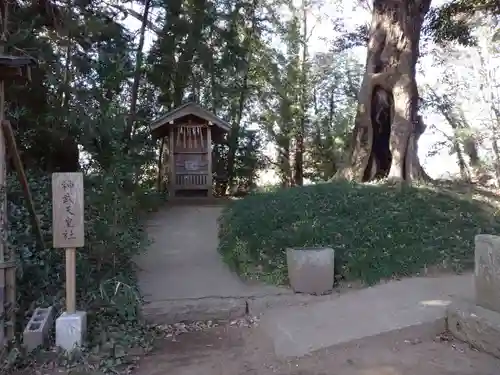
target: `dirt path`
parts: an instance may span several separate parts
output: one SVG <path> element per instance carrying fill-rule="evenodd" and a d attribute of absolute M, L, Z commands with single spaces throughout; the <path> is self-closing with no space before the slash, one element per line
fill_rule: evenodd
<path fill-rule="evenodd" d="M 136 375 L 192 375 L 196 374 L 213 375 L 387 375 L 497 375 L 500 367 L 500 360 L 474 350 L 467 345 L 456 341 L 442 341 L 449 339 L 445 336 L 437 338 L 434 333 L 417 328 L 413 328 L 355 341 L 348 344 L 318 351 L 299 359 L 285 360 L 277 358 L 273 353 L 272 345 L 266 337 L 260 334 L 258 329 L 228 326 L 215 328 L 204 332 L 190 333 L 178 336 L 174 342 L 165 340 L 155 352 L 140 363 Z"/>

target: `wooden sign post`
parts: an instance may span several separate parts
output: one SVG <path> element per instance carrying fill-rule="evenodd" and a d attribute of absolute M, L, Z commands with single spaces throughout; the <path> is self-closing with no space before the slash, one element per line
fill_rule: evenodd
<path fill-rule="evenodd" d="M 83 173 L 53 173 L 52 178 L 53 223 L 53 244 L 54 248 L 64 248 L 66 253 L 66 312 L 73 315 L 76 311 L 76 248 L 84 246 L 84 220 Z"/>

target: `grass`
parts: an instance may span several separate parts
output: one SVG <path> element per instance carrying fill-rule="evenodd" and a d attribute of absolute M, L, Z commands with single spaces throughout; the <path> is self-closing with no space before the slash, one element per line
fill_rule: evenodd
<path fill-rule="evenodd" d="M 289 247 L 328 246 L 334 249 L 340 274 L 348 280 L 360 280 L 367 284 L 373 284 L 384 278 L 399 277 L 414 274 L 429 266 L 440 265 L 458 272 L 473 267 L 475 234 L 500 232 L 500 217 L 497 206 L 500 198 L 488 191 L 447 184 L 404 188 L 382 184 L 356 184 L 344 182 L 335 182 L 255 194 L 233 202 L 225 210 L 220 220 L 220 252 L 227 263 L 245 278 L 259 279 L 276 284 L 287 284 L 287 274 L 285 249 Z"/>

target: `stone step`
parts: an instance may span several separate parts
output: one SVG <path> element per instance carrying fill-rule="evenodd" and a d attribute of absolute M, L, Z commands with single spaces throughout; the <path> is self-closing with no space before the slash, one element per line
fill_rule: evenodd
<path fill-rule="evenodd" d="M 232 198 L 224 197 L 171 197 L 168 201 L 169 206 L 170 205 L 210 205 L 224 205 L 230 202 Z"/>
<path fill-rule="evenodd" d="M 474 291 L 472 274 L 456 276 L 450 276 L 431 278 L 416 277 L 379 285 L 343 295 L 329 301 L 314 303 L 309 305 L 270 309 L 264 313 L 261 319 L 260 329 L 272 339 L 276 355 L 283 357 L 302 356 L 317 350 L 388 332 L 421 325 L 435 325 L 437 330 L 444 329 L 445 323 L 446 307 L 458 296 L 466 298 L 472 296 Z"/>

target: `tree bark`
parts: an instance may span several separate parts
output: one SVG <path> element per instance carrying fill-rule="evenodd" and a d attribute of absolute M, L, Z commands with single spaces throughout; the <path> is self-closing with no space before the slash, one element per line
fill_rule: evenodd
<path fill-rule="evenodd" d="M 50 143 L 48 149 L 53 151 L 47 153 L 47 170 L 51 171 L 68 172 L 76 172 L 80 170 L 78 143 L 71 131 L 67 120 L 70 110 L 72 67 L 72 60 L 71 60 L 73 49 L 72 45 L 73 41 L 73 37 L 70 29 L 68 25 L 72 20 L 72 4 L 71 0 L 66 0 L 67 17 L 64 24 L 65 29 L 64 32 L 66 34 L 62 41 L 64 45 L 65 52 L 63 78 L 59 90 L 60 99 L 59 116 L 59 121 L 64 125 L 62 134 L 57 131 L 57 129 L 52 128 L 49 134 Z"/>
<path fill-rule="evenodd" d="M 257 8 L 259 4 L 259 0 L 253 0 L 250 12 L 250 28 L 243 43 L 245 63 L 241 85 L 240 94 L 235 119 L 230 133 L 228 139 L 228 144 L 229 148 L 227 158 L 228 188 L 232 189 L 235 179 L 235 168 L 236 156 L 240 135 L 244 109 L 248 96 L 250 70 L 254 52 L 252 45 L 252 41 L 257 31 Z"/>
<path fill-rule="evenodd" d="M 423 19 L 430 7 L 431 0 L 374 0 L 365 72 L 358 98 L 358 105 L 348 165 L 339 172 L 340 177 L 358 181 L 367 181 L 387 177 L 391 179 L 410 181 L 414 179 L 423 179 L 427 177 L 420 164 L 417 152 L 418 139 L 425 129 L 418 113 L 418 91 L 415 76 L 419 50 L 419 42 Z"/>
<path fill-rule="evenodd" d="M 307 9 L 306 0 L 303 0 L 301 5 L 302 11 L 302 54 L 301 63 L 300 94 L 300 117 L 295 141 L 294 170 L 293 184 L 298 186 L 302 186 L 304 181 L 304 164 L 305 144 L 306 120 L 309 101 L 309 93 L 307 85 L 308 71 L 308 50 L 307 46 L 308 38 Z"/>
<path fill-rule="evenodd" d="M 124 154 L 128 153 L 129 148 L 133 133 L 134 123 L 136 120 L 138 97 L 143 68 L 143 52 L 145 41 L 146 26 L 148 21 L 150 8 L 151 8 L 151 0 L 146 0 L 144 6 L 144 10 L 142 15 L 140 32 L 139 35 L 139 43 L 137 48 L 133 82 L 131 92 L 131 98 L 129 115 L 127 119 L 126 127 L 124 131 Z"/>

